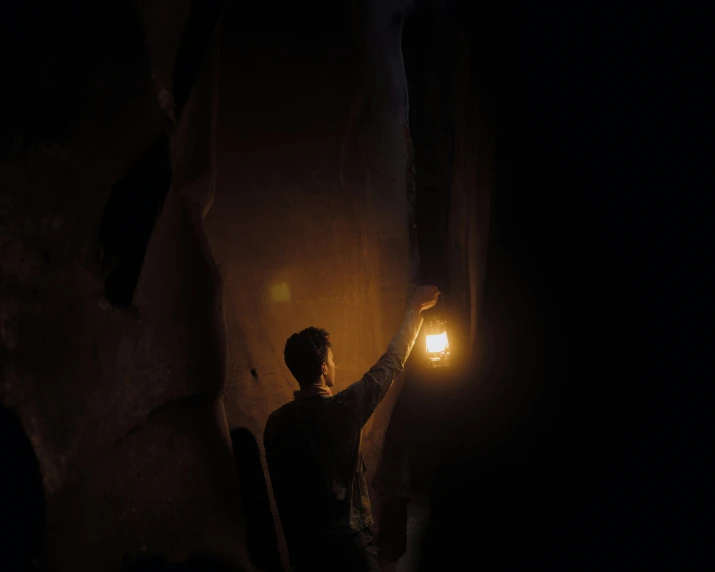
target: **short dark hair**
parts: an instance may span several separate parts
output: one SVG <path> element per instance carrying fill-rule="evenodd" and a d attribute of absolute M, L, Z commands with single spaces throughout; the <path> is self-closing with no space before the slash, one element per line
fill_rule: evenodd
<path fill-rule="evenodd" d="M 329 334 L 326 330 L 314 327 L 309 327 L 299 332 L 294 334 L 287 340 L 284 351 L 285 363 L 302 388 L 315 383 L 322 373 L 322 365 L 327 359 L 328 348 L 332 347 L 328 338 Z"/>

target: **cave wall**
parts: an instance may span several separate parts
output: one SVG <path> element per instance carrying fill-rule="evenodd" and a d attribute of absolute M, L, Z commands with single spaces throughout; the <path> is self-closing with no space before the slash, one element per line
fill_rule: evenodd
<path fill-rule="evenodd" d="M 236 33 L 223 35 L 218 138 L 218 177 L 216 199 L 206 219 L 206 228 L 223 277 L 229 351 L 225 403 L 230 426 L 250 430 L 263 456 L 262 434 L 268 415 L 291 398 L 298 386 L 282 360 L 285 341 L 292 334 L 312 324 L 330 331 L 337 367 L 336 391 L 359 379 L 384 350 L 401 321 L 410 287 L 411 265 L 409 170 L 409 139 L 406 92 L 400 52 L 400 19 L 405 6 L 373 4 L 356 11 L 320 5 L 270 16 L 267 9 L 232 8 L 225 15 L 224 26 Z M 362 432 L 369 477 L 376 473 L 391 411 L 399 394 L 399 381 Z M 266 47 L 269 22 L 272 36 L 283 38 Z M 327 14 L 335 24 L 332 28 L 321 24 Z"/>
<path fill-rule="evenodd" d="M 229 563 L 249 569 L 235 465 L 222 400 L 225 377 L 225 336 L 220 279 L 201 222 L 211 202 L 214 185 L 213 134 L 218 47 L 217 27 L 220 3 L 157 2 L 137 4 L 117 2 L 91 7 L 79 3 L 16 19 L 18 45 L 27 49 L 9 51 L 16 59 L 35 58 L 18 64 L 4 95 L 27 115 L 27 123 L 9 124 L 13 145 L 2 148 L 2 312 L 2 404 L 16 412 L 38 459 L 47 504 L 44 561 L 54 570 L 119 569 L 124 561 L 158 553 L 178 561 L 195 552 L 222 554 Z M 162 137 L 169 147 L 171 186 L 134 193 L 141 177 L 124 184 L 151 150 L 161 146 Z M 54 81 L 53 113 L 69 119 L 62 129 L 43 130 L 31 112 L 45 87 L 33 77 Z M 155 220 L 144 220 L 146 202 L 162 197 Z M 67 34 L 60 39 L 41 35 L 52 23 Z M 63 64 L 75 74 L 40 74 L 42 68 L 56 71 Z"/>
<path fill-rule="evenodd" d="M 271 8 L 207 2 L 71 3 L 63 8 L 48 5 L 34 14 L 17 7 L 8 20 L 9 81 L 3 85 L 0 209 L 2 234 L 0 322 L 0 401 L 16 413 L 37 457 L 46 503 L 45 559 L 52 570 L 112 569 L 156 553 L 178 561 L 198 551 L 221 555 L 226 562 L 249 571 L 259 559 L 266 569 L 280 569 L 269 542 L 258 555 L 246 542 L 246 501 L 252 496 L 239 483 L 259 484 L 263 426 L 269 413 L 291 398 L 295 387 L 281 357 L 288 335 L 313 323 L 331 331 L 338 367 L 337 390 L 358 379 L 380 355 L 398 324 L 417 276 L 410 139 L 400 41 L 405 2 L 325 3 L 277 13 Z M 376 473 L 390 413 L 400 392 L 400 379 L 364 431 L 369 476 Z M 327 14 L 335 26 L 320 24 Z"/>
<path fill-rule="evenodd" d="M 433 483 L 457 443 L 471 442 L 474 436 L 455 423 L 461 414 L 475 421 L 485 418 L 491 403 L 483 397 L 476 368 L 484 359 L 484 353 L 476 351 L 484 307 L 482 300 L 495 178 L 496 136 L 494 93 L 503 87 L 503 79 L 496 72 L 503 52 L 495 37 L 499 35 L 502 19 L 495 17 L 498 11 L 485 5 L 476 7 L 466 2 L 439 3 L 427 0 L 415 3 L 406 20 L 402 43 L 408 83 L 410 125 L 415 157 L 416 218 L 422 281 L 438 283 L 445 297 L 431 314 L 446 318 L 452 356 L 452 367 L 433 371 L 416 359 L 411 360 L 405 385 L 390 422 L 377 487 L 383 509 L 380 541 L 383 560 L 398 569 L 417 569 L 423 555 L 424 540 L 432 506 Z M 440 569 L 442 556 L 435 555 L 428 569 Z M 457 494 L 476 495 L 471 486 L 465 483 Z M 475 393 L 480 407 L 475 407 Z"/>

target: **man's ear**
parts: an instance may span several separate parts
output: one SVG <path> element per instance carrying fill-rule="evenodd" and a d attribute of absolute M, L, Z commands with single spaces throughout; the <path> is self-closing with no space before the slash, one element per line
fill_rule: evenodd
<path fill-rule="evenodd" d="M 321 367 L 322 369 L 322 374 L 325 375 L 328 373 L 328 367 L 326 363 L 324 362 Z"/>

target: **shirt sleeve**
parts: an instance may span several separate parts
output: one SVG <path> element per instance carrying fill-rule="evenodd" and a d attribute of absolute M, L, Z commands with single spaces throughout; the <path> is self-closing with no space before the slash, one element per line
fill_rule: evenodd
<path fill-rule="evenodd" d="M 341 402 L 355 413 L 361 427 L 366 423 L 389 389 L 395 377 L 403 372 L 405 364 L 413 347 L 423 323 L 423 319 L 420 312 L 409 309 L 400 328 L 391 341 L 386 351 L 362 378 L 334 396 Z"/>

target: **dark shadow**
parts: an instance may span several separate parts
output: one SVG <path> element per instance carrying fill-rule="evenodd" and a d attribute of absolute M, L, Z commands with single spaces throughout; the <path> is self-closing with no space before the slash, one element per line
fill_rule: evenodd
<path fill-rule="evenodd" d="M 571 170 L 573 148 L 583 155 L 593 153 L 574 132 L 581 129 L 588 139 L 592 134 L 580 124 L 569 133 L 553 119 L 575 107 L 592 102 L 553 97 L 573 79 L 559 70 L 558 82 L 534 72 L 536 89 L 518 93 L 511 72 L 521 63 L 511 52 L 515 35 L 512 15 L 501 6 L 464 3 L 459 22 L 469 43 L 471 84 L 469 105 L 490 120 L 477 127 L 475 135 L 495 138 L 494 208 L 492 212 L 477 349 L 478 362 L 445 410 L 450 423 L 433 426 L 446 452 L 431 490 L 431 513 L 424 539 L 420 571 L 460 569 L 463 561 L 476 570 L 589 570 L 641 567 L 614 556 L 620 516 L 605 485 L 600 447 L 611 422 L 591 378 L 590 333 L 585 310 L 593 297 L 581 264 L 591 261 L 580 234 L 590 230 L 575 198 Z M 545 69 L 554 71 L 554 56 L 569 55 L 560 37 L 530 19 L 529 50 L 531 57 L 544 57 Z M 559 206 L 568 204 L 575 216 L 565 216 Z M 548 93 L 540 91 L 547 81 L 551 87 Z M 548 50 L 537 35 L 549 40 Z M 619 548 L 626 553 L 630 539 Z M 480 160 L 478 148 L 472 161 Z"/>
<path fill-rule="evenodd" d="M 423 281 L 443 279 L 447 273 L 445 252 L 447 245 L 450 190 L 454 166 L 455 102 L 454 91 L 457 49 L 452 10 L 448 3 L 440 4 L 419 1 L 407 15 L 402 36 L 402 48 L 409 99 L 409 117 L 415 164 L 415 188 L 416 198 L 415 213 L 420 253 L 420 271 Z"/>
<path fill-rule="evenodd" d="M 88 2 L 84 0 L 70 0 L 62 3 L 40 0 L 34 3 L 3 2 L 0 8 L 0 49 L 3 65 L 3 76 L 0 88 L 0 161 L 26 153 L 41 146 L 64 145 L 88 109 L 96 109 L 97 102 L 86 88 L 101 73 L 106 81 L 115 82 L 112 87 L 114 106 L 137 88 L 123 75 L 133 66 L 144 61 L 144 37 L 132 2 Z"/>
<path fill-rule="evenodd" d="M 404 444 L 405 431 L 404 394 L 408 387 L 404 387 L 393 411 L 385 438 L 382 455 L 372 486 L 376 494 L 380 512 L 379 532 L 377 542 L 381 562 L 387 564 L 395 562 L 405 553 L 407 537 L 407 508 L 410 490 L 410 476 L 405 469 L 408 452 Z M 411 381 L 408 374 L 407 385 Z"/>
<path fill-rule="evenodd" d="M 238 428 L 231 431 L 231 440 L 239 478 L 242 506 L 247 526 L 246 533 L 249 555 L 253 564 L 266 572 L 282 572 L 282 566 L 278 550 L 276 532 L 271 510 L 267 486 L 261 462 L 259 447 L 251 431 L 246 428 Z"/>
<path fill-rule="evenodd" d="M 106 274 L 105 294 L 110 303 L 117 307 L 125 307 L 131 304 L 151 235 L 162 208 L 172 180 L 169 140 L 167 134 L 162 134 L 154 144 L 126 174 L 113 185 L 100 225 L 99 242 L 102 249 L 102 271 Z"/>
<path fill-rule="evenodd" d="M 0 404 L 0 476 L 0 551 L 3 570 L 27 571 L 40 569 L 44 561 L 45 543 L 45 502 L 42 478 L 39 464 L 30 441 L 26 434 L 16 413 Z"/>
<path fill-rule="evenodd" d="M 177 54 L 173 70 L 173 91 L 176 117 L 178 118 L 189 98 L 200 69 L 209 41 L 218 21 L 225 0 L 195 0 L 192 4 L 189 19 L 182 35 L 181 43 Z"/>
<path fill-rule="evenodd" d="M 397 561 L 405 553 L 407 544 L 407 512 L 409 497 L 398 494 L 394 494 L 380 500 L 381 507 L 380 530 L 377 541 L 381 563 L 389 564 Z"/>
<path fill-rule="evenodd" d="M 172 181 L 171 153 L 168 134 L 162 133 L 154 144 L 124 176 L 113 185 L 102 219 L 99 234 L 99 241 L 102 248 L 102 271 L 106 274 L 105 295 L 114 306 L 122 308 L 131 305 L 149 241 Z M 182 35 L 173 70 L 173 93 L 175 105 L 175 116 L 179 117 L 189 98 L 199 73 L 204 56 L 222 9 L 223 0 L 212 0 L 203 2 L 193 2 L 189 19 Z"/>
<path fill-rule="evenodd" d="M 126 558 L 121 572 L 241 572 L 241 569 L 232 566 L 223 561 L 223 559 L 214 555 L 202 554 L 194 554 L 186 562 L 178 563 L 168 561 L 165 557 L 157 555 L 150 556 L 139 559 L 133 559 Z"/>
<path fill-rule="evenodd" d="M 419 249 L 419 270 L 422 283 L 435 283 L 445 292 L 449 291 L 446 250 L 447 246 L 450 191 L 454 167 L 455 103 L 456 44 L 452 9 L 446 5 L 418 1 L 407 13 L 401 41 L 409 99 L 409 119 L 415 170 L 415 219 Z M 406 466 L 412 471 L 413 463 L 406 443 L 422 437 L 420 425 L 408 405 L 416 371 L 410 367 L 407 381 L 393 412 L 386 436 L 381 462 L 373 486 L 379 496 L 380 514 L 380 532 L 377 540 L 382 563 L 394 563 L 405 553 L 407 545 L 407 509 L 409 501 L 410 478 Z"/>

